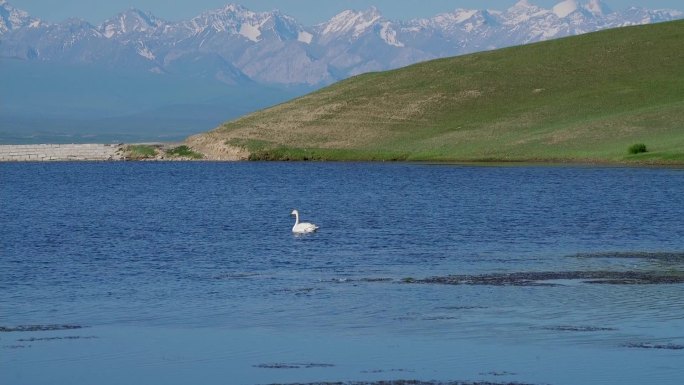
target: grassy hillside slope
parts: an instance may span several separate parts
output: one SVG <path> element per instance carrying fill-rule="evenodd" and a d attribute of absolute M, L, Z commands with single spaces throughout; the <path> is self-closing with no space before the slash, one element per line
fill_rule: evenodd
<path fill-rule="evenodd" d="M 188 140 L 201 150 L 210 145 L 240 147 L 254 159 L 408 160 L 467 161 L 577 161 L 684 163 L 684 20 L 666 23 L 609 30 L 575 37 L 427 62 L 392 71 L 366 74 L 343 81 L 300 98 L 229 122 L 210 132 Z M 646 143 L 648 153 L 628 156 L 627 148 L 634 143 Z"/>

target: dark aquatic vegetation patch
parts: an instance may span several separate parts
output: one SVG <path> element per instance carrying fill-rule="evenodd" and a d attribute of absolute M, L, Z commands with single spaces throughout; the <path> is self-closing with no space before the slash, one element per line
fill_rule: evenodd
<path fill-rule="evenodd" d="M 273 363 L 271 364 L 262 364 L 254 365 L 252 366 L 256 368 L 275 369 L 297 369 L 301 368 L 301 366 L 292 364 L 278 363 Z"/>
<path fill-rule="evenodd" d="M 329 282 L 340 283 L 356 283 L 360 282 L 367 283 L 379 283 L 394 282 L 394 278 L 382 277 L 378 277 L 356 278 L 348 278 L 332 278 Z"/>
<path fill-rule="evenodd" d="M 391 282 L 394 280 L 391 278 L 363 278 L 359 279 L 359 282 Z"/>
<path fill-rule="evenodd" d="M 327 368 L 336 366 L 334 364 L 320 363 L 307 363 L 309 364 L 304 364 L 304 367 L 307 368 Z"/>
<path fill-rule="evenodd" d="M 69 330 L 85 328 L 83 327 L 85 326 L 77 325 L 61 324 L 63 325 L 54 324 L 56 325 L 21 325 L 13 327 L 0 326 L 0 332 L 29 332 L 48 331 Z"/>
<path fill-rule="evenodd" d="M 386 370 L 382 369 L 375 369 L 371 370 L 364 370 L 360 373 L 369 374 L 387 373 L 390 372 L 414 372 L 414 370 L 404 369 L 390 369 Z"/>
<path fill-rule="evenodd" d="M 579 280 L 586 283 L 601 284 L 622 284 L 626 285 L 647 284 L 671 284 L 684 283 L 684 275 L 678 272 L 670 273 L 631 271 L 566 271 L 564 272 L 523 272 L 474 275 L 459 275 L 439 276 L 422 279 L 403 279 L 402 283 L 417 284 L 473 285 L 506 286 L 560 286 L 552 280 Z"/>
<path fill-rule="evenodd" d="M 408 277 L 397 280 L 390 278 L 364 278 L 360 279 L 342 278 L 335 278 L 330 281 L 338 283 L 375 282 L 383 283 L 388 282 L 396 282 L 406 284 L 430 284 L 463 285 L 514 286 L 563 286 L 564 283 L 556 281 L 580 281 L 584 283 L 597 284 L 630 285 L 659 284 L 675 284 L 684 283 L 684 272 L 676 270 L 654 272 L 650 271 L 567 271 L 498 273 L 477 275 L 455 275 L 428 277 L 423 279 Z M 464 306 L 460 307 L 443 308 L 456 310 L 463 309 L 475 309 L 483 307 L 472 307 Z"/>
<path fill-rule="evenodd" d="M 489 371 L 491 372 L 483 373 L 478 373 L 481 375 L 502 376 L 514 376 L 518 374 L 516 373 L 505 371 Z"/>
<path fill-rule="evenodd" d="M 303 369 L 314 368 L 326 368 L 333 367 L 336 365 L 324 363 L 267 363 L 263 364 L 254 365 L 252 366 L 256 368 L 275 369 L 300 369 L 305 368 Z"/>
<path fill-rule="evenodd" d="M 620 346 L 631 348 L 652 349 L 677 350 L 684 350 L 684 345 L 672 344 L 674 343 L 664 344 L 645 343 L 637 342 L 633 342 L 631 343 L 627 343 Z"/>
<path fill-rule="evenodd" d="M 592 280 L 585 281 L 586 283 L 597 284 L 626 285 L 658 284 L 673 284 L 684 283 L 684 276 L 676 275 L 644 275 L 638 276 L 630 276 Z"/>
<path fill-rule="evenodd" d="M 533 273 L 511 273 L 509 274 L 496 274 L 474 275 L 460 275 L 438 276 L 421 279 L 415 279 L 411 278 L 402 280 L 403 283 L 414 284 L 435 284 L 458 285 L 481 285 L 504 286 L 556 286 L 556 284 L 539 282 L 545 280 L 551 280 L 557 278 L 549 278 Z"/>
<path fill-rule="evenodd" d="M 409 380 L 388 380 L 382 381 L 362 381 L 340 382 L 321 382 L 307 383 L 269 384 L 270 385 L 533 385 L 528 383 L 514 382 L 501 382 L 479 381 L 431 381 Z"/>
<path fill-rule="evenodd" d="M 17 349 L 28 348 L 32 346 L 30 345 L 20 345 L 17 344 L 13 345 L 7 345 L 3 346 L 4 348 L 11 349 Z"/>
<path fill-rule="evenodd" d="M 665 261 L 676 262 L 684 262 L 684 252 L 640 252 L 609 252 L 587 253 L 580 253 L 575 255 L 576 257 L 583 258 L 623 258 L 627 259 L 631 258 L 636 259 L 645 259 Z"/>
<path fill-rule="evenodd" d="M 359 282 L 368 283 L 378 283 L 393 282 L 394 280 L 393 278 L 383 277 L 369 277 L 365 278 L 354 279 L 350 278 L 333 278 L 331 281 L 335 283 L 349 283 L 353 282 L 355 283 Z"/>
<path fill-rule="evenodd" d="M 424 317 L 423 320 L 428 321 L 432 321 L 449 320 L 460 319 L 460 317 L 452 316 L 433 316 L 431 317 Z"/>
<path fill-rule="evenodd" d="M 47 337 L 39 338 L 33 337 L 25 339 L 20 339 L 16 340 L 19 342 L 29 342 L 44 341 L 67 340 L 71 340 L 92 339 L 96 339 L 99 337 L 93 336 L 67 336 L 63 337 Z"/>
<path fill-rule="evenodd" d="M 609 331 L 615 331 L 619 329 L 606 327 L 582 326 L 576 326 L 560 325 L 558 326 L 549 326 L 539 327 L 536 329 L 555 331 L 581 332 L 588 332 Z"/>

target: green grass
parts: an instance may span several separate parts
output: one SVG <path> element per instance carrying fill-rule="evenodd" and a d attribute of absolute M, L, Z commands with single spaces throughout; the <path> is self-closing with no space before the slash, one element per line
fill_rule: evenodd
<path fill-rule="evenodd" d="M 204 157 L 203 155 L 197 152 L 193 151 L 186 145 L 183 145 L 166 150 L 166 154 L 172 157 L 179 157 L 193 159 L 203 159 Z"/>
<path fill-rule="evenodd" d="M 291 161 L 337 161 L 341 160 L 352 161 L 395 161 L 408 160 L 408 154 L 404 153 L 383 151 L 379 152 L 350 149 L 310 149 L 292 148 L 281 146 L 250 152 L 248 160 L 268 160 Z"/>
<path fill-rule="evenodd" d="M 125 150 L 127 154 L 127 158 L 135 160 L 151 158 L 155 157 L 157 153 L 157 149 L 151 145 L 128 145 Z"/>
<path fill-rule="evenodd" d="M 427 62 L 392 71 L 365 74 L 335 84 L 308 95 L 227 123 L 205 135 L 208 139 L 248 149 L 251 159 L 330 160 L 500 161 L 615 162 L 651 163 L 684 163 L 684 20 L 666 23 L 616 29 L 529 45 Z M 648 143 L 648 153 L 630 154 L 625 150 L 635 143 Z"/>

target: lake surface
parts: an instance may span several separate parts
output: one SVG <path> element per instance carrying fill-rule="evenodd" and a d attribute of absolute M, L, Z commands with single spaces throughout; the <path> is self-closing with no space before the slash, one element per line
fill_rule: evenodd
<path fill-rule="evenodd" d="M 681 384 L 684 373 L 684 284 L 676 279 L 684 274 L 684 169 L 531 166 L 515 167 L 410 164 L 324 163 L 201 163 L 3 163 L 0 171 L 0 331 L 0 383 L 9 385 L 72 384 L 258 384 L 333 381 L 417 380 L 514 382 L 540 384 Z M 665 274 L 680 283 L 652 283 L 630 280 L 596 283 L 574 277 L 510 284 L 467 282 L 457 285 L 420 282 L 426 278 L 451 275 L 505 278 L 507 273 L 598 272 Z M 290 212 L 295 208 L 321 229 L 311 236 L 293 236 Z"/>

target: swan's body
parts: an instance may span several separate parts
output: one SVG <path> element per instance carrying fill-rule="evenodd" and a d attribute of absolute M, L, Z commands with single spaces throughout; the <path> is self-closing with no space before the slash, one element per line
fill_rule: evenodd
<path fill-rule="evenodd" d="M 293 210 L 291 215 L 295 215 L 295 223 L 291 232 L 299 234 L 315 232 L 319 227 L 312 223 L 305 222 L 299 223 L 299 214 L 298 210 Z"/>

